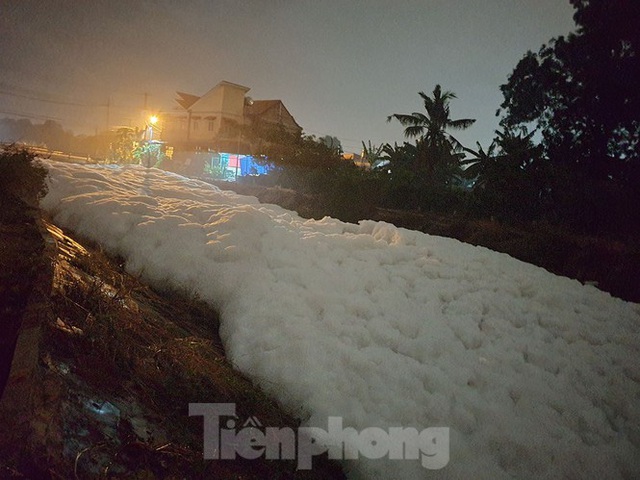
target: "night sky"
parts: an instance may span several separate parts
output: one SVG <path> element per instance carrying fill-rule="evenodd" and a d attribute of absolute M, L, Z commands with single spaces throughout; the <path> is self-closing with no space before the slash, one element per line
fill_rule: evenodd
<path fill-rule="evenodd" d="M 452 106 L 453 118 L 477 118 L 475 126 L 457 136 L 470 148 L 479 140 L 486 146 L 498 124 L 495 113 L 502 99 L 499 88 L 527 50 L 536 50 L 551 38 L 574 30 L 573 10 L 567 0 L 314 0 L 85 0 L 0 0 L 0 116 L 19 113 L 39 122 L 51 117 L 76 133 L 90 133 L 106 128 L 108 101 L 110 125 L 136 125 L 147 94 L 148 107 L 155 110 L 172 110 L 176 90 L 202 95 L 223 79 L 252 88 L 248 94 L 256 99 L 281 99 L 307 134 L 338 136 L 345 151 L 360 151 L 362 140 L 376 143 L 402 141 L 402 127 L 385 121 L 391 113 L 408 113 L 422 109 L 417 91 L 431 92 L 437 83 L 458 95 Z"/>

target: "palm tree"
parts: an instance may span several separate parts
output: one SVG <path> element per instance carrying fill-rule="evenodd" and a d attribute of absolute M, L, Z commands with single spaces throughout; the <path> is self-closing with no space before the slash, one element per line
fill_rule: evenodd
<path fill-rule="evenodd" d="M 382 152 L 384 155 L 380 158 L 391 166 L 408 170 L 412 163 L 418 155 L 418 150 L 416 146 L 407 142 L 402 145 L 398 145 L 396 141 L 392 147 L 389 143 L 382 145 Z"/>
<path fill-rule="evenodd" d="M 450 101 L 457 97 L 453 92 L 447 91 L 443 92 L 440 85 L 435 86 L 432 97 L 422 92 L 418 93 L 423 100 L 426 113 L 416 112 L 409 114 L 392 114 L 387 119 L 388 123 L 395 118 L 405 127 L 404 135 L 408 138 L 417 138 L 416 146 L 420 152 L 416 167 L 425 168 L 431 176 L 438 170 L 443 170 L 443 173 L 449 174 L 459 166 L 459 161 L 463 156 L 462 152 L 464 147 L 460 143 L 448 130 L 463 130 L 470 127 L 476 119 L 462 119 L 452 120 L 450 114 Z"/>
<path fill-rule="evenodd" d="M 472 158 L 463 160 L 460 164 L 469 166 L 462 172 L 466 178 L 474 181 L 474 189 L 485 188 L 499 177 L 498 159 L 495 152 L 496 145 L 495 141 L 490 144 L 486 152 L 478 141 L 476 143 L 477 147 L 477 151 L 465 147 L 464 151 L 473 155 Z"/>
<path fill-rule="evenodd" d="M 533 144 L 532 138 L 534 134 L 523 129 L 516 132 L 507 129 L 503 131 L 496 131 L 496 137 L 486 151 L 477 142 L 478 150 L 463 148 L 474 157 L 462 161 L 462 165 L 468 165 L 464 172 L 466 177 L 475 180 L 473 188 L 482 207 L 493 215 L 510 219 L 526 219 L 536 215 L 547 201 L 547 179 L 549 175 L 548 168 L 541 156 L 541 148 Z"/>
<path fill-rule="evenodd" d="M 496 131 L 497 137 L 495 141 L 500 148 L 503 157 L 511 164 L 512 168 L 523 170 L 532 165 L 540 156 L 542 152 L 541 146 L 533 144 L 533 138 L 535 130 L 529 133 L 524 126 L 517 132 L 507 129 L 503 131 Z"/>
<path fill-rule="evenodd" d="M 369 139 L 368 143 L 368 147 L 362 140 L 362 160 L 367 162 L 370 169 L 374 169 L 384 163 L 384 159 L 382 155 L 384 147 L 384 144 L 380 144 L 379 146 L 373 145 Z"/>
<path fill-rule="evenodd" d="M 523 179 L 531 170 L 533 165 L 540 156 L 540 147 L 533 145 L 532 138 L 535 132 L 528 133 L 525 128 L 518 133 L 508 130 L 494 132 L 498 135 L 485 152 L 477 141 L 477 151 L 463 147 L 464 152 L 470 153 L 473 157 L 462 161 L 461 165 L 469 165 L 464 171 L 466 177 L 475 179 L 475 188 L 496 188 L 501 184 L 513 184 Z M 499 152 L 495 153 L 497 147 Z"/>

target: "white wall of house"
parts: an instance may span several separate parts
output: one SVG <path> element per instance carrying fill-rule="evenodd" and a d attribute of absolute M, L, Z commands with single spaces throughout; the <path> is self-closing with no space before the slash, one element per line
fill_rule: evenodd
<path fill-rule="evenodd" d="M 223 80 L 200 98 L 186 94 L 178 94 L 182 96 L 184 101 L 178 100 L 183 109 L 179 111 L 165 115 L 164 122 L 163 141 L 187 144 L 217 144 L 234 141 L 239 137 L 236 126 L 252 122 L 252 113 L 245 110 L 245 101 L 246 95 L 250 88 Z M 253 115 L 258 115 L 261 120 L 267 123 L 278 124 L 283 124 L 287 127 L 294 126 L 299 129 L 294 119 L 279 100 L 255 101 Z M 183 103 L 193 98 L 198 98 L 192 103 Z"/>
<path fill-rule="evenodd" d="M 220 136 L 225 136 L 225 120 L 235 121 L 239 124 L 243 123 L 244 102 L 245 96 L 250 88 L 228 82 L 221 82 L 203 96 L 191 106 L 191 132 L 190 139 L 195 140 L 205 140 Z"/>

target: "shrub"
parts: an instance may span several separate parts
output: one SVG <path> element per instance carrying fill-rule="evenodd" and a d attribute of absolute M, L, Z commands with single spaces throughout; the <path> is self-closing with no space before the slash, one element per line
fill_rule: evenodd
<path fill-rule="evenodd" d="M 45 181 L 47 176 L 47 170 L 36 158 L 34 153 L 25 148 L 14 145 L 1 146 L 0 153 L 0 195 L 7 198 L 15 198 L 23 201 L 29 204 L 34 204 L 47 193 L 47 186 Z"/>

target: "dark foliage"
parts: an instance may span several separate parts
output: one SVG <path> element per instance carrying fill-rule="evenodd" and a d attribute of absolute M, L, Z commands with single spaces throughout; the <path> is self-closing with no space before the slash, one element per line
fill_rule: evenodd
<path fill-rule="evenodd" d="M 37 146 L 68 153 L 101 158 L 106 158 L 110 149 L 110 144 L 115 140 L 115 134 L 107 132 L 94 135 L 75 135 L 70 131 L 66 130 L 57 122 L 48 120 L 41 124 L 33 124 L 30 120 L 24 119 L 16 120 L 3 117 L 0 121 L 0 141 L 10 143 L 22 143 Z"/>
<path fill-rule="evenodd" d="M 502 125 L 508 129 L 532 124 L 541 133 L 544 152 L 551 164 L 545 188 L 551 200 L 548 214 L 554 219 L 594 233 L 613 232 L 622 233 L 631 226 L 640 224 L 640 217 L 635 206 L 640 200 L 640 89 L 637 84 L 640 73 L 640 2 L 633 0 L 570 0 L 576 10 L 574 17 L 578 31 L 567 36 L 553 39 L 536 53 L 528 52 L 518 64 L 505 85 L 501 87 L 504 96 Z"/>
<path fill-rule="evenodd" d="M 464 150 L 474 156 L 462 162 L 468 166 L 464 172 L 466 177 L 474 180 L 472 201 L 476 210 L 487 213 L 502 220 L 527 221 L 543 216 L 548 201 L 545 182 L 548 177 L 548 162 L 543 158 L 541 147 L 532 141 L 533 133 L 521 132 L 517 133 L 506 130 L 497 132 L 497 137 L 486 151 L 478 144 L 477 151 L 466 148 Z"/>
<path fill-rule="evenodd" d="M 326 137 L 318 139 L 313 136 L 293 134 L 282 129 L 254 125 L 252 129 L 243 132 L 244 137 L 249 140 L 254 149 L 263 153 L 262 161 L 276 167 L 259 182 L 264 185 L 277 185 L 281 187 L 294 190 L 302 194 L 316 196 L 318 203 L 313 210 L 347 221 L 353 222 L 369 216 L 378 199 L 379 182 L 376 175 L 360 169 L 342 158 L 340 151 L 333 142 L 329 142 Z"/>
<path fill-rule="evenodd" d="M 6 199 L 13 198 L 34 205 L 40 198 L 46 194 L 47 188 L 45 180 L 47 176 L 47 172 L 46 168 L 35 160 L 35 155 L 27 149 L 21 148 L 14 145 L 2 146 L 0 150 L 0 196 Z"/>
<path fill-rule="evenodd" d="M 388 117 L 388 122 L 395 118 L 405 129 L 404 133 L 407 138 L 416 138 L 416 149 L 412 157 L 412 169 L 427 183 L 434 189 L 451 186 L 453 178 L 460 172 L 460 160 L 464 157 L 462 145 L 448 130 L 464 130 L 474 123 L 475 119 L 451 119 L 450 106 L 450 100 L 457 98 L 453 92 L 447 91 L 443 92 L 440 85 L 436 85 L 431 96 L 419 91 L 419 94 L 423 101 L 425 113 L 417 112 L 410 114 L 393 114 Z"/>

